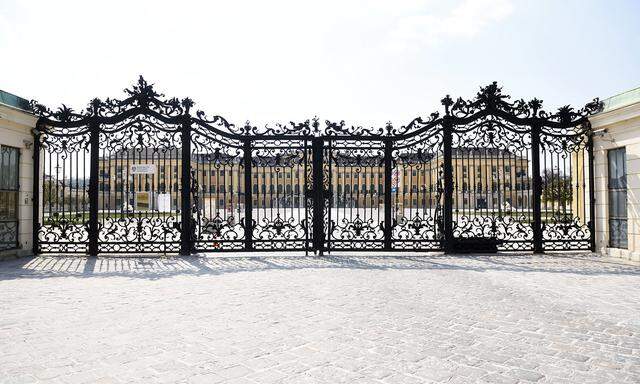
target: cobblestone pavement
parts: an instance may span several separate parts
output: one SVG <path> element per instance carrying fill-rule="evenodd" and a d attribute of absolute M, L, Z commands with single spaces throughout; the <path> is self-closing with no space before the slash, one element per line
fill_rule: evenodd
<path fill-rule="evenodd" d="M 0 263 L 0 383 L 427 383 L 436 382 L 459 383 L 640 383 L 640 266 L 589 256 L 416 256 L 385 257 L 345 255 L 319 258 L 304 257 L 128 258 L 104 258 L 94 259 L 41 257 Z"/>

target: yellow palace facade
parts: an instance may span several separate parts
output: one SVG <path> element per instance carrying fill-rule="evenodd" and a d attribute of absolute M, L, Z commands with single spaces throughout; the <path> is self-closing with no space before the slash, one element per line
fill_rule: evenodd
<path fill-rule="evenodd" d="M 133 150 L 130 156 L 122 155 L 99 158 L 99 210 L 149 210 L 174 211 L 180 208 L 180 185 L 182 161 L 179 151 L 162 157 L 144 156 Z M 528 159 L 497 151 L 453 149 L 454 209 L 529 209 L 531 205 L 531 188 Z M 431 157 L 418 162 L 398 160 L 392 171 L 392 201 L 396 208 L 433 208 L 442 203 L 442 157 Z M 194 154 L 191 160 L 193 178 L 197 181 L 191 187 L 203 209 L 236 209 L 244 205 L 244 170 L 237 158 L 222 165 L 215 165 Z M 285 207 L 304 207 L 305 190 L 312 186 L 305 186 L 305 173 L 311 174 L 311 165 L 295 164 L 291 166 L 253 165 L 252 170 L 252 196 L 254 208 Z M 384 167 L 375 161 L 373 166 L 357 166 L 332 164 L 330 169 L 332 206 L 355 208 L 382 207 L 384 196 Z"/>

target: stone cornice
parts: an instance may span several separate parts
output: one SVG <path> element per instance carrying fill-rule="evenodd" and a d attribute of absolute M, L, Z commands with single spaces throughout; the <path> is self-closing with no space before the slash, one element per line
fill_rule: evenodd
<path fill-rule="evenodd" d="M 0 121 L 5 120 L 21 126 L 24 126 L 29 129 L 34 128 L 38 119 L 38 117 L 31 113 L 5 104 L 0 104 Z"/>
<path fill-rule="evenodd" d="M 589 120 L 594 130 L 602 129 L 614 124 L 629 120 L 640 119 L 640 103 L 635 103 L 612 110 L 599 113 L 590 117 Z"/>

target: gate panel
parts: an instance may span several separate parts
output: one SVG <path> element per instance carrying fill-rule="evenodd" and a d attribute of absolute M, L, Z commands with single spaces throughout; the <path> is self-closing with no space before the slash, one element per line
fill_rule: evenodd
<path fill-rule="evenodd" d="M 255 250 L 311 250 L 313 238 L 311 203 L 313 162 L 311 140 L 291 138 L 269 140 L 265 139 L 253 140 L 251 156 L 252 166 L 251 172 L 252 176 L 253 223 L 252 242 Z"/>
<path fill-rule="evenodd" d="M 88 191 L 90 176 L 89 149 L 90 135 L 87 127 L 80 127 L 55 130 L 47 127 L 40 127 L 42 131 L 35 139 L 39 142 L 36 148 L 40 147 L 40 173 L 37 177 L 42 177 L 40 196 L 39 220 L 34 221 L 36 225 L 35 231 L 38 244 L 37 251 L 41 253 L 87 253 L 89 238 L 89 212 L 90 204 Z"/>
<path fill-rule="evenodd" d="M 195 127 L 191 135 L 191 148 L 192 152 L 191 167 L 192 183 L 191 187 L 194 225 L 193 230 L 194 250 L 199 251 L 239 250 L 244 249 L 246 236 L 245 217 L 245 171 L 243 142 L 237 139 L 231 139 L 205 127 Z"/>
<path fill-rule="evenodd" d="M 149 115 L 138 115 L 112 125 L 101 124 L 99 136 L 100 140 L 98 190 L 98 250 L 102 253 L 152 253 L 177 252 L 180 248 L 180 232 L 181 182 L 182 144 L 179 124 L 169 124 Z"/>
<path fill-rule="evenodd" d="M 392 240 L 392 249 L 409 249 L 442 250 L 444 237 L 443 228 L 443 195 L 444 191 L 443 178 L 443 133 L 441 125 L 433 125 L 423 129 L 417 134 L 396 142 L 392 153 L 393 163 L 391 182 L 391 198 L 393 223 Z"/>
<path fill-rule="evenodd" d="M 589 250 L 591 246 L 592 233 L 591 188 L 589 182 L 592 166 L 589 160 L 589 148 L 591 144 L 589 138 L 585 133 L 586 127 L 579 126 L 572 129 L 555 129 L 547 127 L 543 127 L 540 140 L 541 186 L 541 202 L 542 238 L 544 250 Z"/>
<path fill-rule="evenodd" d="M 531 167 L 531 127 L 517 125 L 491 114 L 474 120 L 468 124 L 454 126 L 453 131 L 452 158 L 453 180 L 453 238 L 471 238 L 494 239 L 500 243 L 497 248 L 505 250 L 533 250 L 533 226 Z"/>
<path fill-rule="evenodd" d="M 329 250 L 374 249 L 382 249 L 384 245 L 384 202 L 385 198 L 384 183 L 385 170 L 384 166 L 385 146 L 384 142 L 380 140 L 343 140 L 333 139 L 325 141 L 324 169 L 326 209 L 324 215 L 326 233 L 325 248 Z"/>

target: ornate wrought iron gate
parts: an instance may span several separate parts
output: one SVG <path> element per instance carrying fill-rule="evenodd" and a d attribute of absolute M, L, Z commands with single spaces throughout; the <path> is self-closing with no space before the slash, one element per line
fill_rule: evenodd
<path fill-rule="evenodd" d="M 335 250 L 396 250 L 455 251 L 526 250 L 594 250 L 593 160 L 591 131 L 587 117 L 600 108 L 597 99 L 577 111 L 567 106 L 552 114 L 543 110 L 540 100 L 510 102 L 495 83 L 482 88 L 473 100 L 443 98 L 444 115 L 437 112 L 399 127 L 368 128 L 315 119 L 260 129 L 248 123 L 238 127 L 219 116 L 207 116 L 203 111 L 192 112 L 192 100 L 167 99 L 141 78 L 123 100 L 92 100 L 87 109 L 77 112 L 65 106 L 53 111 L 33 102 L 33 109 L 40 117 L 35 133 L 34 206 L 34 245 L 37 253 L 83 253 L 92 255 L 118 253 L 171 253 L 190 254 L 195 252 L 293 250 L 324 252 Z"/>

